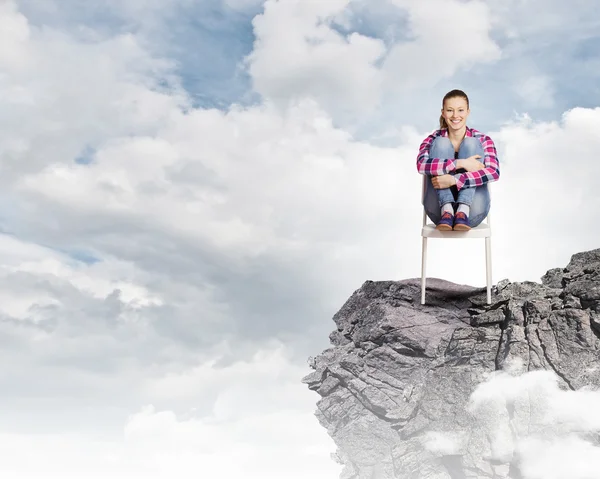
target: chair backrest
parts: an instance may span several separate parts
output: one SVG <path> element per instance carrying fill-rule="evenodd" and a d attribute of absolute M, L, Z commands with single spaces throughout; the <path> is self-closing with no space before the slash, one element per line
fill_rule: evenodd
<path fill-rule="evenodd" d="M 424 227 L 427 223 L 427 217 L 428 219 L 425 209 L 424 203 L 426 188 L 427 175 L 421 175 L 423 176 L 422 185 L 422 192 L 421 203 L 423 206 L 423 225 Z M 488 214 L 486 218 L 486 222 L 489 226 L 491 225 L 491 221 L 490 219 L 491 213 L 488 213 Z M 487 186 L 489 195 L 491 201 L 491 183 L 489 182 L 488 181 Z"/>

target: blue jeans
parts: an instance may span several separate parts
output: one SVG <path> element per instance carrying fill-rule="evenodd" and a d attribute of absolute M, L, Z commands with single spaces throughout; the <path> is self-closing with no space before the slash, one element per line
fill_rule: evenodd
<path fill-rule="evenodd" d="M 490 199 L 487 185 L 468 188 L 464 187 L 459 192 L 455 186 L 443 189 L 435 189 L 432 184 L 431 178 L 427 176 L 425 196 L 423 203 L 426 213 L 433 223 L 437 225 L 441 218 L 441 207 L 447 203 L 462 203 L 470 206 L 469 222 L 472 227 L 479 225 L 486 217 L 490 209 Z M 430 158 L 454 159 L 454 148 L 448 137 L 437 137 L 433 142 L 430 148 Z M 479 139 L 469 137 L 465 137 L 459 148 L 459 159 L 465 159 L 474 155 L 481 155 L 481 161 L 485 155 Z M 456 170 L 457 174 L 466 170 Z"/>

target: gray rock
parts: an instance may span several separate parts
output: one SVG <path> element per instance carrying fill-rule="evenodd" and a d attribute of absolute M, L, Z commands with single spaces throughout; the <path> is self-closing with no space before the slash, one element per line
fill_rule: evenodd
<path fill-rule="evenodd" d="M 500 281 L 493 289 L 492 304 L 486 304 L 486 290 L 428 278 L 427 305 L 420 305 L 420 280 L 365 282 L 346 302 L 334 317 L 336 329 L 329 337 L 333 346 L 309 361 L 314 371 L 302 380 L 322 397 L 317 404 L 317 416 L 337 445 L 337 458 L 344 466 L 341 478 L 346 479 L 429 478 L 450 479 L 520 477 L 514 457 L 494 452 L 484 424 L 491 416 L 484 414 L 475 415 L 468 407 L 469 398 L 476 387 L 491 373 L 519 362 L 524 371 L 549 370 L 557 374 L 564 390 L 600 385 L 600 368 L 592 367 L 600 358 L 600 249 L 574 254 L 566 268 L 554 268 L 543 275 L 541 283 Z M 432 434 L 454 434 L 456 450 L 424 446 L 432 443 Z M 508 407 L 501 413 L 528 422 L 534 413 L 524 406 L 513 410 Z"/>

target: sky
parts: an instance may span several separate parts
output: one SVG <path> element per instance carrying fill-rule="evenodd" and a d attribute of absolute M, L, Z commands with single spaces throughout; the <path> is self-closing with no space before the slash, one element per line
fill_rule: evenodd
<path fill-rule="evenodd" d="M 398 280 L 420 276 L 421 180 L 414 165 L 419 144 L 437 125 L 443 94 L 457 87 L 467 92 L 472 106 L 468 125 L 490 135 L 498 148 L 501 178 L 491 189 L 493 281 L 538 281 L 548 269 L 565 266 L 573 253 L 598 248 L 600 190 L 595 165 L 600 147 L 600 23 L 591 0 L 561 1 L 405 0 L 89 0 L 0 0 L 0 355 L 0 447 L 9 453 L 0 465 L 2 477 L 144 477 L 176 477 L 247 478 L 337 478 L 340 468 L 330 457 L 336 446 L 313 415 L 318 396 L 299 382 L 310 371 L 306 360 L 328 347 L 333 315 L 365 280 Z M 430 241 L 427 275 L 474 286 L 485 286 L 484 243 L 479 239 L 446 244 Z"/>

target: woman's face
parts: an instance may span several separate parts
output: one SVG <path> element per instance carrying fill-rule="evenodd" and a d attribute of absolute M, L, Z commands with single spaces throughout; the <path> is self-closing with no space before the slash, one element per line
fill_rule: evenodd
<path fill-rule="evenodd" d="M 452 130 L 459 130 L 466 125 L 466 120 L 470 112 L 466 100 L 461 97 L 454 97 L 446 100 L 442 109 L 442 114 L 448 125 L 448 128 Z"/>

